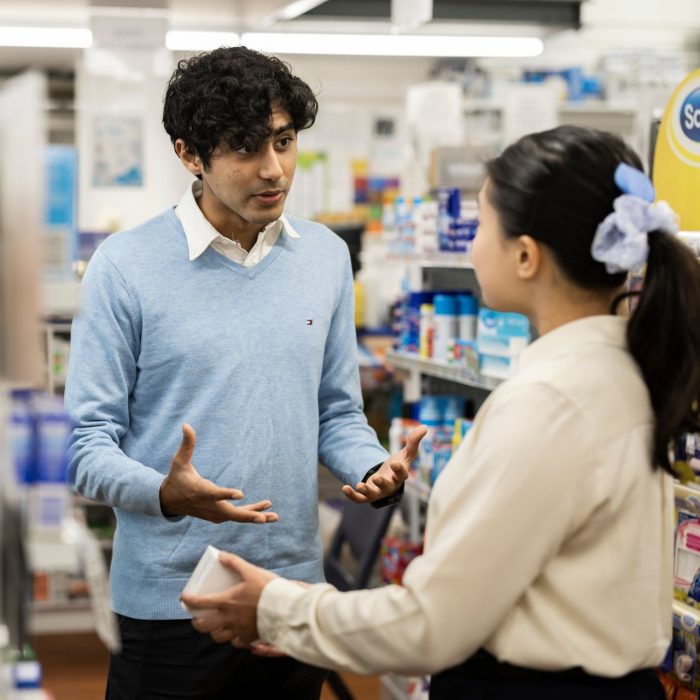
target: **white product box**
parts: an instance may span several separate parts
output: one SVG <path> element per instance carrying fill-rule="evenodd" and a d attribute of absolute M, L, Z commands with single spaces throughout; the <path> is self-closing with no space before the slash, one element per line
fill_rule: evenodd
<path fill-rule="evenodd" d="M 241 581 L 240 576 L 236 573 L 222 564 L 219 560 L 220 549 L 208 545 L 183 590 L 183 594 L 206 595 L 218 593 L 234 586 Z M 184 609 L 191 612 L 184 603 L 181 603 Z M 204 612 L 198 610 L 197 614 Z"/>

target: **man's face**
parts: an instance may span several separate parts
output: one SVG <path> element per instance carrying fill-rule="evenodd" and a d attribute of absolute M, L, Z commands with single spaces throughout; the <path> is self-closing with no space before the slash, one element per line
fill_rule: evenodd
<path fill-rule="evenodd" d="M 272 112 L 272 134 L 269 140 L 263 143 L 257 151 L 247 152 L 244 148 L 232 152 L 228 147 L 219 148 L 212 154 L 209 166 L 202 171 L 202 207 L 213 214 L 218 223 L 228 225 L 233 229 L 242 230 L 253 228 L 261 228 L 278 219 L 282 214 L 288 192 L 291 186 L 296 165 L 297 146 L 296 133 L 289 115 L 286 111 L 273 105 Z"/>

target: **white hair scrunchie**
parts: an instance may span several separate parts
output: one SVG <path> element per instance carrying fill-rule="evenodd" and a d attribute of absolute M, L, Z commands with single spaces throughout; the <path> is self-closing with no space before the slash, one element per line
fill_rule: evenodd
<path fill-rule="evenodd" d="M 622 161 L 617 167 L 614 174 L 614 181 L 623 194 L 614 200 L 614 209 L 597 228 L 591 248 L 592 258 L 605 264 L 607 272 L 611 274 L 640 269 L 648 258 L 649 251 L 648 234 L 653 231 L 660 231 L 675 235 L 679 230 L 678 217 L 666 202 L 654 203 L 655 191 L 652 182 L 644 172 Z"/>
<path fill-rule="evenodd" d="M 609 274 L 635 270 L 642 267 L 649 255 L 648 233 L 656 230 L 675 235 L 679 231 L 678 218 L 667 202 L 651 203 L 635 195 L 625 194 L 618 197 L 614 202 L 614 212 L 608 215 L 598 227 L 593 240 L 591 251 L 594 259 L 605 264 Z"/>

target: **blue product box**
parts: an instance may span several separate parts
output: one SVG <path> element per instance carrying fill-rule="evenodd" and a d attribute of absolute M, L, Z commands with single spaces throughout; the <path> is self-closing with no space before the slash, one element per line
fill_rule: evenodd
<path fill-rule="evenodd" d="M 482 307 L 479 311 L 477 330 L 477 347 L 480 354 L 508 358 L 520 354 L 530 341 L 530 330 L 528 318 L 520 314 L 499 312 Z"/>

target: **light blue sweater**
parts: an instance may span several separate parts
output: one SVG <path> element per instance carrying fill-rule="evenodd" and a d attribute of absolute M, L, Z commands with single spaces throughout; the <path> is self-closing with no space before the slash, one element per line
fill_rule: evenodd
<path fill-rule="evenodd" d="M 174 619 L 186 617 L 177 598 L 207 544 L 229 550 L 285 576 L 315 582 L 323 579 L 317 511 L 317 463 L 319 459 L 344 483 L 354 484 L 386 457 L 362 411 L 354 324 L 352 278 L 346 245 L 324 226 L 289 217 L 300 238 L 281 235 L 274 249 L 257 265 L 246 269 L 210 249 L 190 262 L 184 231 L 172 208 L 137 228 L 111 236 L 93 255 L 82 285 L 82 309 L 73 326 L 66 404 L 76 423 L 71 446 L 70 479 L 77 492 L 115 507 L 118 522 L 111 571 L 113 610 L 138 619 Z M 280 522 L 264 525 L 232 523 L 214 524 L 191 517 L 168 519 L 161 514 L 158 491 L 180 441 L 182 422 L 192 424 L 199 436 L 193 463 L 201 475 L 221 486 L 241 488 L 247 503 L 270 498 Z"/>

